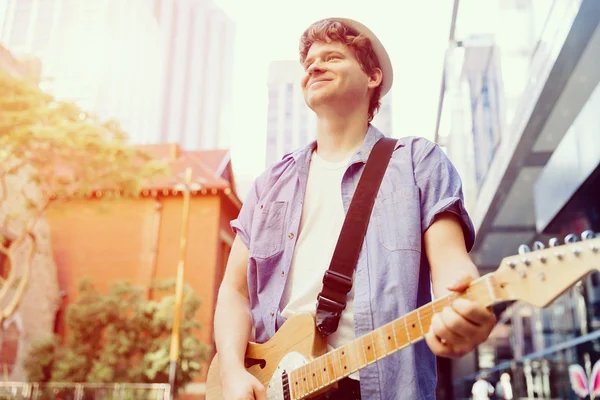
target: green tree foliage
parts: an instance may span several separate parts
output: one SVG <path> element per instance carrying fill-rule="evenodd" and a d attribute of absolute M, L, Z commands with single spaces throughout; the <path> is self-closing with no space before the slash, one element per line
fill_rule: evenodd
<path fill-rule="evenodd" d="M 47 338 L 33 344 L 24 365 L 29 381 L 42 382 L 105 382 L 168 383 L 170 338 L 174 311 L 174 281 L 159 282 L 153 285 L 153 293 L 156 299 L 147 299 L 145 291 L 126 282 L 115 282 L 106 295 L 99 292 L 89 280 L 83 280 L 79 286 L 78 300 L 67 307 L 66 336 L 61 344 L 57 337 Z M 185 287 L 181 327 L 181 344 L 177 375 L 178 387 L 183 387 L 201 372 L 201 363 L 209 357 L 209 348 L 198 339 L 197 334 L 201 326 L 195 317 L 200 305 L 200 300 L 189 287 Z"/>
<path fill-rule="evenodd" d="M 39 88 L 35 82 L 10 75 L 0 70 L 0 212 L 0 227 L 17 233 L 8 246 L 0 236 L 0 253 L 8 262 L 8 273 L 0 277 L 0 321 L 10 316 L 16 309 L 28 283 L 35 244 L 34 226 L 49 206 L 62 200 L 102 192 L 101 198 L 111 198 L 138 195 L 145 182 L 166 172 L 165 164 L 153 160 L 141 150 L 128 144 L 127 136 L 116 121 L 105 121 L 96 116 L 81 109 L 74 103 L 59 101 Z M 23 245 L 31 248 L 26 262 L 13 262 L 16 249 Z M 18 198 L 21 204 L 6 211 L 5 203 L 11 198 Z M 14 289 L 14 284 L 19 275 L 23 278 Z M 15 268 L 22 268 L 17 274 Z"/>

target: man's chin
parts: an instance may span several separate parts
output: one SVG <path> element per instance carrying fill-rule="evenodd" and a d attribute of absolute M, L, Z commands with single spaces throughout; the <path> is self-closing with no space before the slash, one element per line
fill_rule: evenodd
<path fill-rule="evenodd" d="M 307 103 L 310 109 L 311 108 L 314 112 L 315 108 L 317 108 L 325 104 L 329 103 L 334 96 L 331 95 L 326 93 L 314 93 L 308 97 L 308 99 Z"/>

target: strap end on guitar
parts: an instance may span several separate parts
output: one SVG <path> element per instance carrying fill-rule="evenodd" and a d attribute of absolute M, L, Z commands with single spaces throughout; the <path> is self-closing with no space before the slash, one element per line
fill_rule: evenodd
<path fill-rule="evenodd" d="M 316 326 L 318 331 L 321 336 L 326 337 L 330 335 L 336 331 L 338 327 L 342 311 L 345 309 L 345 305 L 329 299 L 319 294 L 317 301 Z"/>

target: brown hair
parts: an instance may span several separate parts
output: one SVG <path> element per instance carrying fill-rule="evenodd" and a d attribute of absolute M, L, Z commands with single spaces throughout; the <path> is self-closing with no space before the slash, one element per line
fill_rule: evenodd
<path fill-rule="evenodd" d="M 374 52 L 370 41 L 367 37 L 341 22 L 328 19 L 324 19 L 313 23 L 302 35 L 300 41 L 300 60 L 303 64 L 310 48 L 315 42 L 340 42 L 347 46 L 352 50 L 362 69 L 366 74 L 371 75 L 375 69 L 380 67 L 377 57 Z M 369 121 L 371 121 L 381 105 L 380 100 L 382 90 L 381 85 L 375 88 L 370 100 L 368 112 Z"/>

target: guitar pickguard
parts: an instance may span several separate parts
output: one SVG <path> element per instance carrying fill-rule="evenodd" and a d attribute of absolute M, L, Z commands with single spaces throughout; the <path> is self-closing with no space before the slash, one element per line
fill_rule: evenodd
<path fill-rule="evenodd" d="M 289 376 L 290 372 L 308 363 L 308 360 L 301 354 L 297 352 L 290 352 L 284 356 L 278 365 L 266 389 L 267 400 L 296 400 L 291 397 L 291 388 L 286 383 Z"/>

